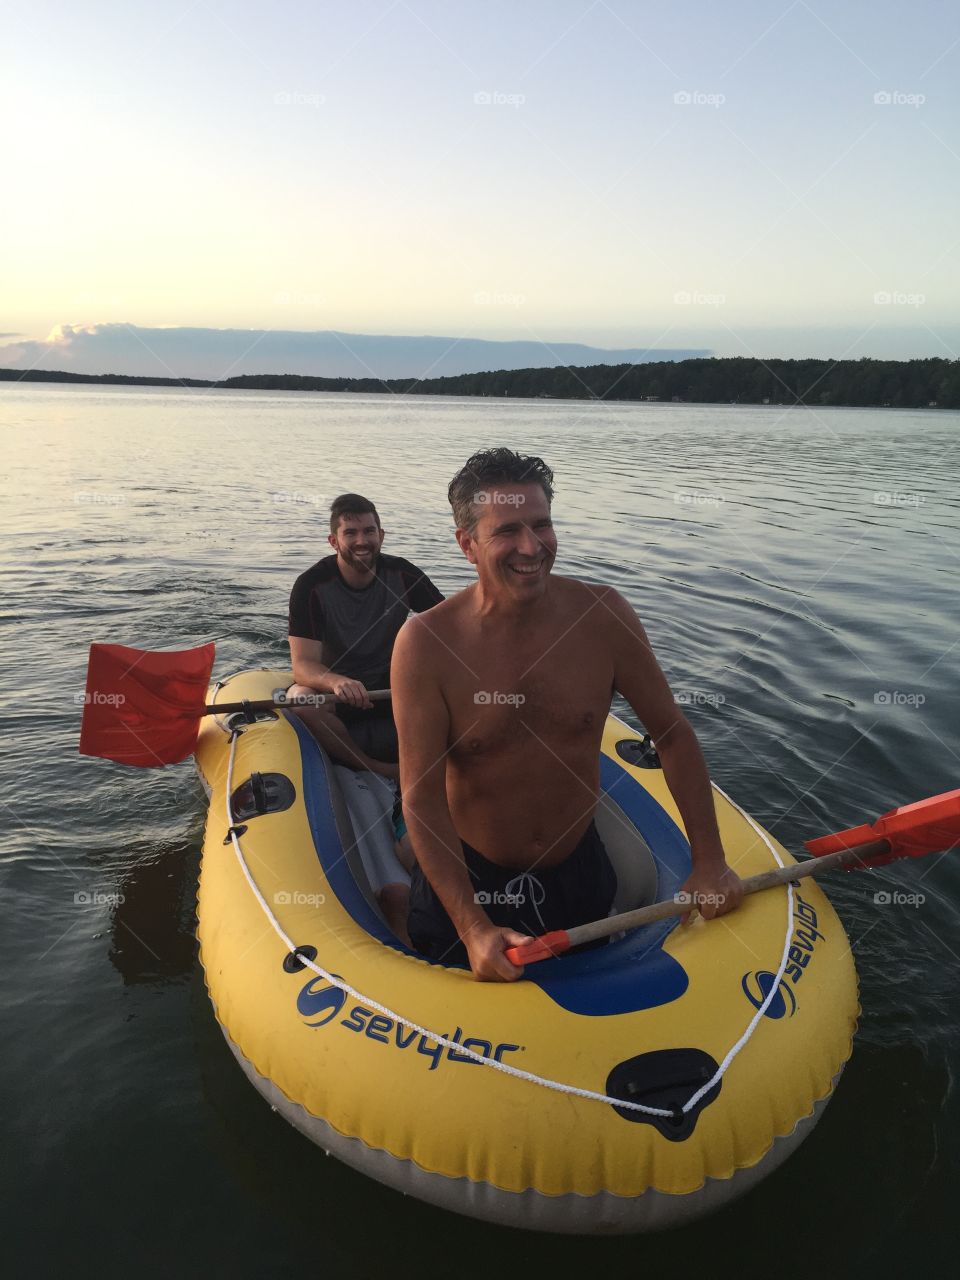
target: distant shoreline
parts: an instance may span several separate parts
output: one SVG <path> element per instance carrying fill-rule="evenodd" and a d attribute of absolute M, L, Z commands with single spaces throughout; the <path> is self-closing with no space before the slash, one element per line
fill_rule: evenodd
<path fill-rule="evenodd" d="M 0 382 L 31 382 L 281 391 L 436 395 L 619 402 L 649 402 L 827 407 L 960 408 L 960 360 L 933 358 L 906 361 L 862 360 L 765 360 L 737 357 L 714 357 L 629 365 L 605 365 L 504 370 L 427 379 L 328 378 L 289 374 L 248 375 L 220 380 L 106 374 L 94 375 L 61 371 L 0 369 Z"/>

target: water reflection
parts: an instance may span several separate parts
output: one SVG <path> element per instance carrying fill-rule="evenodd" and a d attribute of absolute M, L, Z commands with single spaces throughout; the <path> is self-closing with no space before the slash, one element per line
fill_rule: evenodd
<path fill-rule="evenodd" d="M 126 870 L 119 878 L 117 885 L 118 898 L 111 921 L 109 959 L 122 978 L 125 985 L 167 983 L 185 978 L 193 968 L 197 951 L 195 909 L 195 900 L 199 858 L 197 848 L 193 844 L 165 847 L 162 855 L 140 862 Z"/>

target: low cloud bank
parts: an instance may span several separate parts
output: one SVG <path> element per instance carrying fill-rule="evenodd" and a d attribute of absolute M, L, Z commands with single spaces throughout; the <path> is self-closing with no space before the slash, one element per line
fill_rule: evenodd
<path fill-rule="evenodd" d="M 21 369 L 34 368 L 84 373 L 219 379 L 247 374 L 284 373 L 331 377 L 434 377 L 501 369 L 548 368 L 571 365 L 638 363 L 710 355 L 708 350 L 603 349 L 580 344 L 527 341 L 493 341 L 470 338 L 349 334 L 326 330 L 316 332 L 195 328 L 148 328 L 119 323 L 83 326 L 59 325 L 45 342 L 28 340 L 0 343 L 0 367 Z"/>

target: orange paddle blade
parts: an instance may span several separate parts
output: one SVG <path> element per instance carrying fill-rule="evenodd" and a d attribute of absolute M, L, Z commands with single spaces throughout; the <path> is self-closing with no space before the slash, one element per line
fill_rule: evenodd
<path fill-rule="evenodd" d="M 150 652 L 112 644 L 91 644 L 79 749 L 81 753 L 143 768 L 176 763 L 194 753 L 215 655 L 215 644 L 209 643 L 201 647 L 178 652 Z"/>
<path fill-rule="evenodd" d="M 905 856 L 916 857 L 949 849 L 960 841 L 960 788 L 893 809 L 879 817 L 873 824 L 865 824 L 805 842 L 806 849 L 816 857 L 883 839 L 889 841 L 889 852 L 865 858 L 864 865 L 880 866 Z"/>

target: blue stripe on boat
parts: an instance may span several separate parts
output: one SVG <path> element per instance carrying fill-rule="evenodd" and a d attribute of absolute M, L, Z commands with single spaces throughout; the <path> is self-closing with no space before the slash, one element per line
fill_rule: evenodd
<path fill-rule="evenodd" d="M 669 920 L 646 926 L 603 948 L 538 963 L 527 970 L 527 979 L 542 989 L 555 1003 L 571 1012 L 589 1016 L 605 1016 L 658 1007 L 676 1000 L 688 987 L 688 977 L 682 966 L 662 950 L 662 943 L 677 921 Z M 329 797 L 329 782 L 323 756 L 316 739 L 297 717 L 287 716 L 300 741 L 304 788 L 304 803 L 317 855 L 329 885 L 358 926 L 380 942 L 406 954 L 414 954 L 397 939 L 375 913 L 357 885 L 347 863 Z M 690 873 L 690 848 L 676 824 L 650 794 L 614 759 L 600 755 L 600 785 L 638 829 L 655 856 L 658 872 L 657 899 L 671 898 Z"/>

